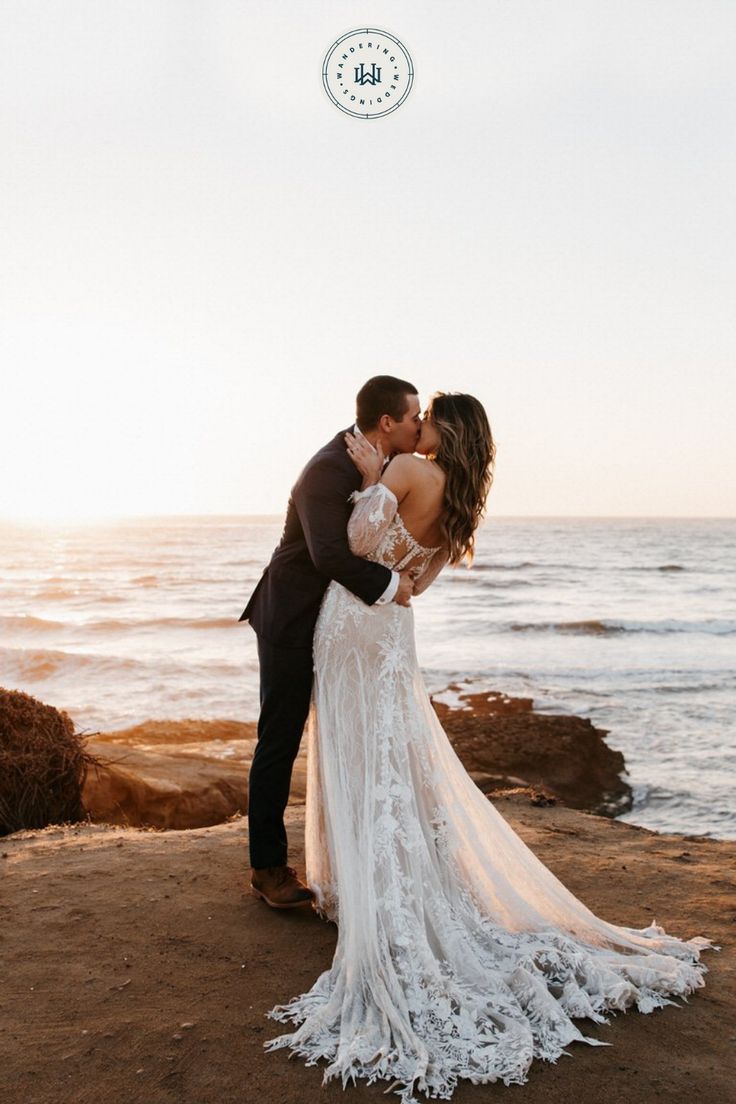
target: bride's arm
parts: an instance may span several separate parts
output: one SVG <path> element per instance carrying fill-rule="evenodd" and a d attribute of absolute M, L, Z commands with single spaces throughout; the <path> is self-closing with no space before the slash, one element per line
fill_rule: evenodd
<path fill-rule="evenodd" d="M 364 475 L 364 489 L 353 493 L 349 499 L 355 504 L 348 524 L 348 537 L 351 550 L 358 556 L 365 556 L 377 547 L 384 533 L 395 517 L 399 505 L 409 489 L 405 456 L 397 456 L 387 465 L 379 481 L 366 486 L 368 480 L 376 477 L 367 474 L 358 462 L 354 461 Z"/>
<path fill-rule="evenodd" d="M 432 558 L 425 569 L 415 582 L 413 592 L 415 596 L 420 594 L 424 591 L 432 584 L 449 560 L 449 553 L 444 549 L 439 549 Z"/>
<path fill-rule="evenodd" d="M 354 504 L 348 523 L 348 539 L 351 550 L 355 555 L 363 557 L 376 548 L 395 515 L 398 507 L 396 496 L 385 484 L 379 482 L 359 491 L 354 491 L 349 498 Z"/>
<path fill-rule="evenodd" d="M 380 475 L 380 458 L 376 461 L 376 450 L 364 440 L 347 435 L 348 451 L 356 466 L 363 476 L 363 489 L 355 492 L 350 496 L 355 505 L 348 524 L 348 536 L 351 549 L 356 555 L 364 556 L 376 548 L 386 530 L 395 516 L 399 506 L 411 489 L 416 470 L 414 458 L 409 455 L 400 454 L 393 458 Z M 414 584 L 413 595 L 419 595 L 428 588 L 449 560 L 449 553 L 443 548 L 436 552 Z"/>

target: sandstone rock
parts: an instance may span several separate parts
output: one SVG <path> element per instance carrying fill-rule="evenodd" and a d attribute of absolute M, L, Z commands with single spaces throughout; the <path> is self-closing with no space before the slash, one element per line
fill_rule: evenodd
<path fill-rule="evenodd" d="M 83 804 L 92 821 L 167 829 L 189 829 L 216 824 L 247 810 L 247 778 L 256 742 L 256 725 L 233 721 L 153 721 L 110 733 L 97 733 L 86 746 L 104 765 L 89 769 L 82 793 Z M 606 745 L 603 732 L 583 718 L 535 714 L 531 700 L 494 693 L 470 693 L 453 686 L 456 709 L 438 701 L 433 703 L 457 754 L 480 789 L 489 794 L 522 787 L 579 808 L 610 816 L 631 806 L 631 790 L 619 774 L 625 767 L 623 756 Z M 293 769 L 289 805 L 305 803 L 307 742 L 304 738 Z"/>
<path fill-rule="evenodd" d="M 165 829 L 188 829 L 221 823 L 233 815 L 247 811 L 247 776 L 256 741 L 255 725 L 231 721 L 186 721 L 149 721 L 125 730 L 98 734 L 85 745 L 103 764 L 89 769 L 82 793 L 84 807 L 92 821 L 114 824 Z M 294 766 L 292 781 L 292 801 L 304 802 L 306 789 L 306 748 L 304 744 Z"/>
<path fill-rule="evenodd" d="M 530 699 L 510 699 L 504 695 L 464 692 L 458 687 L 450 687 L 457 692 L 457 709 L 435 701 L 434 706 L 458 756 L 484 792 L 491 793 L 510 787 L 527 786 L 541 789 L 570 806 L 604 815 L 616 815 L 631 807 L 632 789 L 620 775 L 625 769 L 624 756 L 604 742 L 607 731 L 594 727 L 589 720 L 577 717 L 535 713 Z"/>

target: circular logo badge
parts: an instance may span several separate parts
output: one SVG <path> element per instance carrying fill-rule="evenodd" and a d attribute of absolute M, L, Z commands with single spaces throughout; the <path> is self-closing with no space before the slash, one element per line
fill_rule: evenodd
<path fill-rule="evenodd" d="M 378 118 L 392 112 L 404 102 L 412 86 L 414 73 L 412 60 L 406 48 L 399 39 L 387 32 L 373 28 L 361 28 L 344 34 L 328 50 L 323 63 L 322 73 L 325 90 L 334 104 L 349 115 L 365 119 Z"/>

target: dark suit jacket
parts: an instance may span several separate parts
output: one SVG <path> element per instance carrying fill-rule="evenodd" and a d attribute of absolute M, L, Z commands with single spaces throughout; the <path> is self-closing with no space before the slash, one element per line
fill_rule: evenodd
<path fill-rule="evenodd" d="M 362 485 L 362 477 L 348 456 L 344 441 L 345 430 L 340 432 L 307 463 L 291 491 L 282 538 L 239 620 L 248 620 L 258 635 L 270 643 L 285 647 L 311 647 L 314 628 L 324 593 L 331 580 L 335 579 L 370 606 L 386 591 L 392 573 L 384 566 L 356 556 L 349 550 L 347 526 L 352 508 L 349 496 Z"/>

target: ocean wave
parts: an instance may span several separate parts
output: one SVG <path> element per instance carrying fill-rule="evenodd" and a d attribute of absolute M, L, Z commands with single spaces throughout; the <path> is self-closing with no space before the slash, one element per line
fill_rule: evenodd
<path fill-rule="evenodd" d="M 485 590 L 493 591 L 501 589 L 512 589 L 527 587 L 539 587 L 540 584 L 531 580 L 519 579 L 499 579 L 495 580 L 483 579 L 479 585 Z"/>
<path fill-rule="evenodd" d="M 234 560 L 227 560 L 219 561 L 219 567 L 255 567 L 264 566 L 268 558 L 269 557 L 262 558 L 258 557 L 254 558 L 250 557 L 242 558 Z"/>
<path fill-rule="evenodd" d="M 705 836 L 711 838 L 732 838 L 736 825 L 730 790 L 726 787 L 714 793 L 710 787 L 708 794 L 708 818 L 711 828 L 704 830 L 703 809 L 703 794 L 689 790 L 675 789 L 656 783 L 638 783 L 633 786 L 634 799 L 632 809 L 615 819 L 645 826 L 656 831 L 675 831 L 684 835 Z"/>
<path fill-rule="evenodd" d="M 166 581 L 179 586 L 189 586 L 199 583 L 205 584 L 208 586 L 232 586 L 232 576 L 222 575 L 217 576 L 209 575 L 196 576 L 188 575 L 177 577 L 173 577 Z M 254 587 L 260 575 L 260 571 L 252 576 Z"/>
<path fill-rule="evenodd" d="M 234 612 L 232 616 L 224 617 L 193 618 L 175 617 L 165 617 L 148 619 L 140 618 L 92 620 L 75 626 L 90 631 L 103 633 L 144 629 L 159 629 L 163 628 L 192 629 L 230 628 L 237 623 L 237 617 Z"/>
<path fill-rule="evenodd" d="M 652 692 L 665 694 L 688 693 L 699 693 L 728 690 L 730 689 L 729 680 L 728 675 L 722 682 L 694 682 L 679 684 L 666 683 L 660 684 L 653 683 L 650 687 L 645 688 L 646 693 Z"/>
<path fill-rule="evenodd" d="M 456 587 L 468 586 L 473 590 L 474 600 L 477 600 L 476 587 L 490 592 L 502 589 L 513 589 L 525 587 L 538 587 L 539 583 L 529 579 L 513 578 L 490 578 L 486 576 L 479 578 L 457 572 L 448 571 L 439 578 L 443 586 L 450 585 Z M 471 571 L 475 573 L 475 567 Z"/>
<path fill-rule="evenodd" d="M 68 598 L 76 598 L 80 593 L 80 588 L 72 589 L 68 586 L 60 585 L 52 585 L 41 588 L 32 595 L 33 599 L 40 599 L 45 601 L 56 600 L 64 600 Z"/>
<path fill-rule="evenodd" d="M 599 571 L 599 566 L 595 563 L 574 563 L 531 561 L 522 561 L 508 564 L 486 562 L 473 564 L 471 571 L 486 573 L 500 571 L 511 571 L 532 568 L 543 570 L 584 572 Z M 643 564 L 622 566 L 621 570 L 636 572 L 648 571 L 669 572 L 681 572 L 689 570 L 686 566 L 676 563 L 666 563 L 659 565 Z"/>
<path fill-rule="evenodd" d="M 500 564 L 474 561 L 472 565 L 468 570 L 471 575 L 477 572 L 488 573 L 500 571 L 519 571 L 526 568 L 532 568 L 539 572 L 551 573 L 572 571 L 582 573 L 600 571 L 599 565 L 593 563 L 546 561 L 527 561 L 509 564 Z"/>
<path fill-rule="evenodd" d="M 624 633 L 704 633 L 712 635 L 728 635 L 736 633 L 736 621 L 722 620 L 689 621 L 673 619 L 667 619 L 659 621 L 633 621 L 588 619 L 589 620 L 553 622 L 511 623 L 509 627 L 513 631 L 561 632 L 597 635 L 614 635 Z"/>
<path fill-rule="evenodd" d="M 51 631 L 57 631 L 64 627 L 64 623 L 57 621 L 36 617 L 29 615 L 19 615 L 17 616 L 10 616 L 0 617 L 0 632 L 30 631 L 34 632 Z"/>
<path fill-rule="evenodd" d="M 149 619 L 141 618 L 112 618 L 82 622 L 53 620 L 25 615 L 0 617 L 0 635 L 22 632 L 37 633 L 81 630 L 103 634 L 142 629 L 180 628 L 185 629 L 199 629 L 228 628 L 237 623 L 237 618 L 235 614 L 227 617 L 189 618 L 166 617 Z"/>
<path fill-rule="evenodd" d="M 630 565 L 623 567 L 623 570 L 630 571 L 652 571 L 675 572 L 686 571 L 687 569 L 684 565 L 673 563 L 658 565 Z"/>
<path fill-rule="evenodd" d="M 178 680 L 185 680 L 188 693 L 192 693 L 193 680 L 227 678 L 242 674 L 242 663 L 197 658 L 195 663 L 168 658 L 151 660 L 119 655 L 96 654 L 88 652 L 70 652 L 59 649 L 0 648 L 0 684 L 19 684 L 49 680 L 73 675 L 77 678 L 80 671 L 84 671 L 85 685 L 91 686 L 99 675 L 107 682 L 130 672 L 137 684 L 152 687 L 157 679 L 175 686 Z"/>
<path fill-rule="evenodd" d="M 121 670 L 138 668 L 149 672 L 150 665 L 138 660 L 116 656 L 103 656 L 86 653 L 75 653 L 62 650 L 0 648 L 0 675 L 5 680 L 23 682 L 38 682 L 80 670 L 113 673 L 118 674 Z"/>
<path fill-rule="evenodd" d="M 478 571 L 482 572 L 512 570 L 519 570 L 531 567 L 538 567 L 553 566 L 538 563 L 533 561 L 519 561 L 521 562 L 507 564 L 497 563 L 474 563 L 471 570 L 474 572 Z M 553 565 L 556 566 L 572 566 L 570 565 Z"/>

